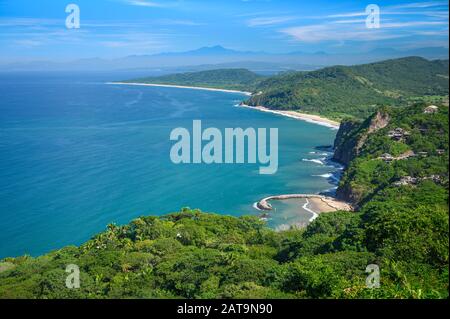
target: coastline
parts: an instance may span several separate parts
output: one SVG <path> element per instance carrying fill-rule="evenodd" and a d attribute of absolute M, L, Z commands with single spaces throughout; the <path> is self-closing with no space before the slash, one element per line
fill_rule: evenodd
<path fill-rule="evenodd" d="M 266 197 L 253 204 L 253 207 L 257 210 L 265 212 L 263 215 L 267 215 L 267 211 L 272 211 L 272 207 L 269 203 L 270 200 L 281 200 L 297 198 L 298 199 L 305 199 L 307 202 L 302 205 L 302 209 L 312 214 L 312 217 L 308 220 L 308 224 L 314 221 L 322 213 L 332 212 L 340 210 L 347 211 L 352 211 L 354 210 L 353 206 L 349 203 L 341 201 L 334 197 L 314 194 L 288 194 L 286 195 L 279 195 Z M 239 107 L 243 107 L 287 117 L 308 122 L 314 124 L 328 127 L 334 130 L 338 130 L 340 126 L 340 123 L 317 115 L 313 115 L 294 111 L 273 110 L 263 106 L 250 106 L 242 103 L 236 106 Z"/>
<path fill-rule="evenodd" d="M 276 200 L 299 199 L 305 199 L 306 203 L 302 205 L 303 209 L 311 213 L 312 215 L 308 222 L 311 223 L 322 213 L 332 212 L 340 210 L 345 211 L 352 211 L 354 210 L 353 206 L 349 203 L 339 200 L 333 197 L 321 195 L 313 194 L 287 194 L 281 195 L 271 196 L 264 198 L 254 204 L 254 208 L 258 210 L 267 212 L 272 210 L 272 207 L 269 201 Z"/>
<path fill-rule="evenodd" d="M 311 123 L 324 126 L 329 127 L 333 129 L 339 129 L 340 123 L 321 116 L 304 113 L 299 112 L 290 110 L 288 111 L 277 110 L 273 110 L 263 106 L 251 106 L 243 104 L 240 104 L 239 107 L 243 107 L 257 110 L 259 111 L 271 113 L 296 119 L 305 121 Z"/>
<path fill-rule="evenodd" d="M 253 95 L 252 94 L 251 92 L 223 89 L 211 88 L 204 87 L 186 86 L 175 85 L 161 84 L 139 83 L 117 82 L 106 82 L 106 84 L 113 85 L 126 85 L 139 86 L 160 87 L 176 88 L 201 90 L 212 91 L 220 92 L 233 93 L 243 94 L 249 96 Z"/>
<path fill-rule="evenodd" d="M 253 207 L 260 211 L 270 211 L 272 208 L 268 201 L 273 200 L 280 200 L 294 198 L 302 198 L 306 200 L 306 204 L 302 205 L 303 210 L 310 212 L 313 216 L 309 219 L 309 223 L 313 222 L 320 214 L 340 210 L 353 211 L 353 208 L 351 204 L 341 201 L 333 197 L 314 194 L 291 194 L 287 195 L 280 195 L 267 197 L 253 204 Z M 290 110 L 291 111 L 273 110 L 263 106 L 251 106 L 241 103 L 236 107 L 243 107 L 287 117 L 319 125 L 328 127 L 335 130 L 339 129 L 340 123 L 318 115 L 313 115 Z M 152 87 L 162 87 L 188 89 L 211 91 L 242 94 L 247 96 L 251 96 L 252 92 L 202 87 L 201 87 L 159 84 L 124 82 L 108 82 L 105 84 L 116 85 L 147 86 Z"/>
<path fill-rule="evenodd" d="M 290 110 L 288 111 L 277 110 L 273 110 L 263 106 L 251 106 L 241 103 L 238 107 L 244 107 L 260 111 L 265 112 L 271 113 L 295 119 L 305 121 L 311 123 L 328 127 L 334 129 L 339 129 L 340 123 L 336 121 L 317 115 L 308 114 Z M 251 96 L 253 94 L 250 92 L 235 90 L 212 88 L 205 87 L 187 86 L 176 85 L 162 84 L 140 83 L 128 82 L 106 82 L 106 84 L 113 85 L 126 85 L 137 86 L 160 87 L 188 89 L 210 91 L 232 93 L 242 94 L 247 96 Z"/>

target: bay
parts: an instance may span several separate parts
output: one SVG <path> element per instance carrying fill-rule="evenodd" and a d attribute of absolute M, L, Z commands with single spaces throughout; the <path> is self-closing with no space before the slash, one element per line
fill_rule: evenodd
<path fill-rule="evenodd" d="M 161 215 L 178 211 L 183 207 L 198 208 L 203 211 L 236 216 L 261 214 L 253 208 L 253 202 L 270 195 L 296 193 L 317 193 L 336 186 L 326 175 L 337 170 L 323 161 L 309 161 L 331 155 L 316 150 L 316 146 L 332 144 L 337 131 L 323 126 L 245 108 L 235 107 L 245 96 L 233 93 L 154 87 L 118 86 L 104 84 L 108 81 L 134 77 L 132 74 L 113 74 L 12 73 L 0 75 L 0 258 L 28 254 L 35 256 L 68 245 L 79 245 L 104 229 L 110 223 L 124 224 L 141 215 Z M 192 121 L 199 119 L 205 127 L 275 128 L 279 128 L 279 168 L 275 175 L 259 175 L 259 164 L 174 165 L 169 155 L 173 142 L 169 140 L 170 131 L 177 127 L 192 127 Z M 286 214 L 273 214 L 267 224 L 275 228 L 286 222 Z M 302 221 L 308 217 L 299 216 Z"/>

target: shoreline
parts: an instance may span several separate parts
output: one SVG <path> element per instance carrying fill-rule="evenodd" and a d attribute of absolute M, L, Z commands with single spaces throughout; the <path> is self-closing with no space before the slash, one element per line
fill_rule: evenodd
<path fill-rule="evenodd" d="M 336 130 L 339 129 L 340 123 L 336 121 L 318 115 L 314 115 L 290 110 L 285 111 L 281 110 L 273 110 L 263 106 L 250 106 L 242 103 L 237 106 L 253 109 L 260 111 L 279 115 L 319 125 L 328 127 Z M 248 96 L 252 96 L 252 93 L 250 92 L 235 90 L 212 88 L 205 87 L 187 86 L 176 85 L 162 84 L 140 83 L 136 82 L 106 82 L 106 84 L 111 85 L 123 85 L 138 86 L 159 87 L 189 89 L 209 91 L 231 93 L 242 94 Z"/>
<path fill-rule="evenodd" d="M 302 207 L 305 210 L 313 214 L 313 216 L 307 221 L 310 223 L 314 221 L 319 215 L 320 214 L 316 212 L 309 208 L 308 206 L 310 206 L 310 203 L 308 198 L 305 198 L 306 202 Z"/>
<path fill-rule="evenodd" d="M 334 129 L 339 129 L 340 123 L 336 121 L 317 115 L 308 114 L 295 111 L 291 110 L 287 111 L 277 110 L 273 110 L 263 106 L 251 106 L 244 104 L 240 104 L 239 107 L 243 107 L 265 112 L 271 113 L 295 119 L 300 120 L 319 125 L 328 127 Z"/>
<path fill-rule="evenodd" d="M 249 96 L 253 95 L 252 94 L 251 92 L 242 91 L 225 89 L 211 88 L 206 87 L 184 86 L 179 85 L 159 84 L 144 83 L 122 82 L 106 82 L 106 84 L 113 85 L 124 85 L 139 86 L 160 87 L 174 88 L 189 89 L 201 90 L 212 91 L 221 92 L 232 93 L 243 94 Z"/>
<path fill-rule="evenodd" d="M 253 204 L 254 208 L 260 211 L 268 211 L 272 210 L 272 206 L 267 202 L 271 200 L 280 200 L 294 198 L 302 198 L 306 200 L 306 203 L 301 207 L 306 211 L 310 212 L 312 215 L 308 222 L 311 223 L 322 213 L 340 210 L 353 211 L 352 205 L 332 197 L 314 194 L 291 194 L 287 195 L 279 195 L 267 197 Z M 263 106 L 251 106 L 241 103 L 236 107 L 243 107 L 287 117 L 308 122 L 314 124 L 328 127 L 335 130 L 339 129 L 340 123 L 318 115 L 314 115 L 290 110 L 289 111 L 273 110 Z M 137 86 L 160 87 L 187 89 L 233 93 L 242 94 L 247 96 L 251 96 L 252 92 L 202 87 L 173 85 L 163 84 L 116 82 L 108 82 L 105 84 L 114 85 L 126 85 Z"/>
<path fill-rule="evenodd" d="M 257 210 L 265 212 L 271 211 L 273 209 L 269 201 L 274 200 L 299 199 L 305 199 L 306 203 L 301 207 L 305 210 L 309 212 L 313 215 L 308 221 L 308 223 L 311 223 L 323 213 L 332 212 L 340 210 L 347 211 L 354 211 L 354 207 L 349 203 L 339 200 L 333 197 L 315 194 L 286 194 L 282 195 L 269 196 L 264 198 L 257 202 L 253 205 Z"/>

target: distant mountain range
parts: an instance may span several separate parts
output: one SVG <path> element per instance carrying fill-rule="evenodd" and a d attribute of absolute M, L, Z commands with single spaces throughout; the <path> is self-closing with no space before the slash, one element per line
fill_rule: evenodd
<path fill-rule="evenodd" d="M 261 73 L 274 73 L 287 70 L 314 70 L 325 66 L 336 65 L 349 65 L 373 62 L 393 58 L 412 56 L 418 56 L 430 59 L 447 59 L 449 55 L 448 47 L 433 47 L 410 50 L 400 50 L 389 48 L 381 48 L 366 52 L 350 54 L 333 54 L 321 51 L 312 53 L 299 51 L 280 54 L 254 51 L 239 51 L 217 46 L 211 46 L 183 52 L 169 52 L 150 55 L 134 55 L 113 59 L 91 58 L 64 62 L 46 61 L 37 61 L 10 63 L 0 63 L 0 71 L 107 71 L 130 70 L 150 70 L 168 73 L 205 70 L 223 68 L 244 68 Z"/>

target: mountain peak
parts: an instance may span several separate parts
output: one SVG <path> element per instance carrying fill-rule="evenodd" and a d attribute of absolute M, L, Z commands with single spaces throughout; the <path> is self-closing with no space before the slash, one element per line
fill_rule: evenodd
<path fill-rule="evenodd" d="M 216 45 L 214 46 L 208 46 L 202 47 L 198 49 L 190 51 L 191 53 L 195 53 L 214 54 L 223 54 L 232 53 L 236 53 L 238 52 L 230 49 L 228 49 L 220 45 Z"/>

